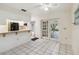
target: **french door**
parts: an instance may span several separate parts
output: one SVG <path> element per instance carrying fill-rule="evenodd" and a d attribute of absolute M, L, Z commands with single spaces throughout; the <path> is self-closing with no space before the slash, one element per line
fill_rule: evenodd
<path fill-rule="evenodd" d="M 41 27 L 42 31 L 41 29 L 42 33 L 42 38 L 47 38 L 48 36 L 48 21 L 43 21 L 42 19 L 41 23 Z"/>

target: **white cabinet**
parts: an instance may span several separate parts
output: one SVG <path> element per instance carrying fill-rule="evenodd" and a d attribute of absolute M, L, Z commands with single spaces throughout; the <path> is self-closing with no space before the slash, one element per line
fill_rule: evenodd
<path fill-rule="evenodd" d="M 30 33 L 26 32 L 21 32 L 23 33 L 19 33 L 17 36 L 17 39 L 21 45 L 21 42 L 24 43 L 28 41 L 30 41 L 31 35 L 30 37 Z"/>
<path fill-rule="evenodd" d="M 0 37 L 0 52 L 6 52 L 4 51 L 9 50 L 13 48 L 18 46 L 19 45 L 23 44 L 29 41 L 30 41 L 31 35 L 30 37 L 30 32 L 25 31 L 27 32 L 23 31 L 25 32 L 13 33 L 8 33 L 4 35 L 1 34 Z"/>
<path fill-rule="evenodd" d="M 16 41 L 17 37 L 16 38 L 15 34 L 7 34 L 5 37 L 1 36 L 0 37 L 0 52 L 2 52 L 10 49 L 16 46 L 17 44 L 17 39 Z"/>

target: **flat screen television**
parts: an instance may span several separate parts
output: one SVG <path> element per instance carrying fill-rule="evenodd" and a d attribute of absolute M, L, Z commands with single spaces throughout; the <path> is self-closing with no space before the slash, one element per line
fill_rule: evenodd
<path fill-rule="evenodd" d="M 10 31 L 15 31 L 19 30 L 19 24 L 20 23 L 10 22 Z"/>

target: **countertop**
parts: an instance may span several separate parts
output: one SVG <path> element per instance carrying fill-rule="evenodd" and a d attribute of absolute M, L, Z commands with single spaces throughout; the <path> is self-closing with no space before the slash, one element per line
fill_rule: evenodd
<path fill-rule="evenodd" d="M 0 34 L 4 34 L 13 33 L 25 32 L 30 32 L 32 30 L 28 30 L 24 29 L 22 30 L 14 31 L 10 31 L 0 32 Z"/>

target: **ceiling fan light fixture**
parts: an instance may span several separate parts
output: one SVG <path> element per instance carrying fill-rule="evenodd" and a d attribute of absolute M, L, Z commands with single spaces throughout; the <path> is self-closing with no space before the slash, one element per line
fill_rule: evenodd
<path fill-rule="evenodd" d="M 48 11 L 49 7 L 51 7 L 51 4 L 47 3 L 41 3 L 42 8 L 46 11 Z"/>

